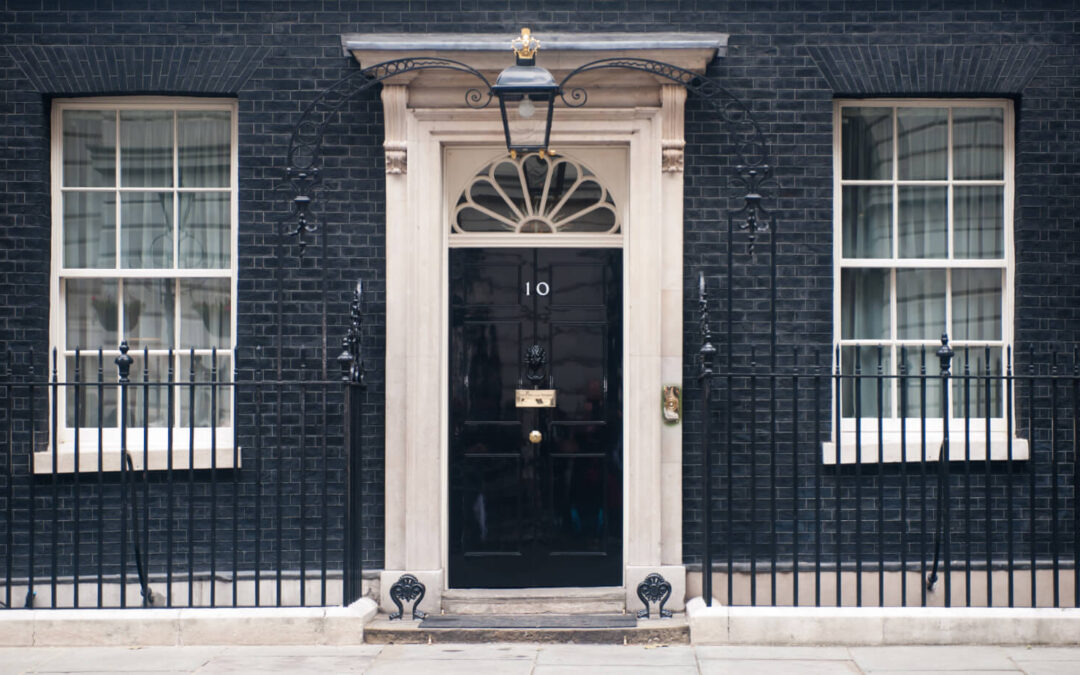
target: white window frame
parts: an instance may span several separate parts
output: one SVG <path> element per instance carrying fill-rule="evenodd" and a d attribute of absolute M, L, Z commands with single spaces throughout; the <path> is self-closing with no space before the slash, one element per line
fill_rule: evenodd
<path fill-rule="evenodd" d="M 958 355 L 965 345 L 980 351 L 986 346 L 1001 348 L 1003 369 L 1013 338 L 1015 272 L 1013 219 L 1015 146 L 1013 102 L 1007 99 L 836 99 L 833 105 L 833 343 L 841 346 L 886 347 L 904 345 L 927 348 L 927 376 L 939 376 L 939 361 L 932 353 L 941 345 L 938 340 L 905 340 L 841 339 L 842 298 L 841 271 L 846 268 L 877 268 L 890 270 L 890 329 L 894 337 L 897 328 L 896 269 L 982 269 L 1000 267 L 1005 275 L 1002 297 L 1002 339 L 990 341 L 961 340 L 951 344 Z M 947 239 L 950 255 L 953 244 L 953 186 L 1003 186 L 1003 259 L 899 258 L 898 188 L 905 185 L 930 185 L 947 187 Z M 823 444 L 822 457 L 825 464 L 896 462 L 918 462 L 923 460 L 922 422 L 920 418 L 884 417 L 879 434 L 877 415 L 840 418 L 840 449 L 837 457 L 835 421 L 839 404 L 833 379 L 832 400 L 833 439 Z M 848 107 L 877 107 L 893 109 L 892 177 L 880 180 L 843 179 L 842 172 L 842 109 Z M 1003 178 L 991 180 L 960 180 L 953 177 L 952 109 L 990 107 L 1003 108 Z M 900 180 L 898 174 L 897 108 L 944 108 L 948 109 L 947 176 L 945 180 Z M 849 185 L 878 185 L 892 188 L 892 258 L 844 258 L 843 253 L 843 187 Z M 987 451 L 986 420 L 973 409 L 968 428 L 963 418 L 953 416 L 950 395 L 949 460 L 985 460 Z M 990 460 L 1004 460 L 1010 458 L 1005 404 L 1002 400 L 1002 417 L 990 418 Z M 927 410 L 925 460 L 934 462 L 940 457 L 944 428 L 939 412 Z M 1011 459 L 1028 459 L 1028 445 L 1025 439 L 1012 438 Z M 946 318 L 950 326 L 952 309 L 951 275 L 946 275 Z M 899 407 L 896 379 L 886 379 L 884 387 L 892 387 L 891 404 Z M 876 373 L 876 362 L 863 365 L 863 375 Z M 863 386 L 873 386 L 874 379 L 863 379 Z M 955 358 L 952 373 L 958 374 Z M 897 368 L 898 358 L 889 360 Z M 838 364 L 832 363 L 834 374 Z"/>
<path fill-rule="evenodd" d="M 50 367 L 54 348 L 57 352 L 57 374 L 60 382 L 68 381 L 65 358 L 75 347 L 66 345 L 65 310 L 61 289 L 63 279 L 229 278 L 231 295 L 230 330 L 234 346 L 237 334 L 238 184 L 238 105 L 235 99 L 151 96 L 54 99 L 51 114 L 51 190 Z M 111 269 L 63 268 L 63 194 L 69 190 L 63 186 L 63 112 L 69 110 L 119 110 L 226 111 L 230 113 L 230 178 L 228 190 L 230 201 L 230 265 L 228 269 L 126 269 L 119 267 L 120 247 L 116 251 L 117 266 Z M 230 468 L 240 465 L 239 454 L 234 448 L 235 395 L 233 386 L 220 387 L 218 395 L 230 396 L 230 419 L 218 420 L 217 428 L 196 427 L 193 434 L 177 414 L 170 439 L 167 427 L 149 427 L 145 448 L 143 426 L 127 428 L 127 448 L 137 471 L 143 469 L 144 459 L 151 471 L 170 468 L 169 448 L 172 452 L 172 469 Z M 79 428 L 78 471 L 97 472 L 100 463 L 103 471 L 118 471 L 121 467 L 121 442 L 119 426 L 104 429 L 99 453 L 97 426 Z M 57 449 L 56 472 L 74 473 L 76 448 L 74 427 L 67 427 L 65 387 L 60 386 L 55 397 L 57 436 L 44 451 L 35 453 L 34 473 L 51 473 L 54 469 L 52 450 Z M 178 224 L 175 217 L 179 194 L 186 192 L 226 192 L 225 188 L 181 188 L 176 181 L 178 145 L 174 127 L 173 141 L 174 249 Z M 104 382 L 115 383 L 118 375 L 112 361 L 120 353 L 116 347 L 104 351 Z M 177 400 L 186 395 L 187 373 L 175 372 Z M 89 385 L 97 381 L 96 370 L 82 373 L 81 380 Z M 235 369 L 235 352 L 232 346 L 218 350 L 218 355 L 228 355 Z M 116 191 L 121 185 L 101 188 L 70 188 L 74 191 Z M 230 382 L 232 374 L 219 372 L 219 381 Z M 210 349 L 195 349 L 196 356 L 209 355 Z M 83 350 L 84 357 L 96 356 L 96 350 Z M 188 350 L 176 348 L 174 355 L 189 354 Z M 140 386 L 133 381 L 129 395 Z M 140 355 L 142 350 L 132 350 L 132 356 Z M 150 350 L 164 355 L 169 350 Z M 116 162 L 119 168 L 119 137 Z M 133 367 L 133 380 L 139 376 Z"/>

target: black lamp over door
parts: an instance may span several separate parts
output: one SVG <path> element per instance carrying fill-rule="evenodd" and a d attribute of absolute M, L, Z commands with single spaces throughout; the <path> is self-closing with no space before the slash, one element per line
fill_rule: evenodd
<path fill-rule="evenodd" d="M 507 148 L 512 157 L 529 152 L 538 152 L 542 156 L 549 154 L 548 149 L 555 97 L 561 93 L 560 87 L 548 70 L 535 65 L 539 41 L 532 37 L 529 29 L 525 28 L 520 36 L 512 42 L 516 63 L 501 72 L 491 90 L 499 101 Z"/>

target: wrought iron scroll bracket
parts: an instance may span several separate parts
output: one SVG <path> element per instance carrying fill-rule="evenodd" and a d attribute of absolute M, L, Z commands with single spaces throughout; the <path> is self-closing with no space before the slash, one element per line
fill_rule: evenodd
<path fill-rule="evenodd" d="M 285 235 L 296 237 L 301 256 L 307 244 L 305 235 L 316 233 L 319 229 L 314 214 L 314 206 L 322 180 L 320 170 L 322 145 L 325 132 L 342 108 L 361 93 L 392 77 L 415 71 L 437 69 L 466 73 L 478 79 L 479 85 L 464 92 L 466 105 L 473 108 L 484 108 L 492 101 L 491 84 L 480 72 L 464 63 L 440 57 L 415 57 L 386 61 L 350 73 L 320 93 L 305 109 L 292 132 L 283 179 L 275 188 L 288 201 L 289 210 L 285 218 L 293 223 L 285 230 Z"/>
<path fill-rule="evenodd" d="M 704 273 L 699 272 L 699 332 L 701 336 L 701 345 L 699 349 L 699 354 L 701 358 L 701 367 L 698 378 L 703 379 L 713 374 L 713 359 L 718 351 L 711 341 L 710 314 L 709 302 Z"/>
<path fill-rule="evenodd" d="M 663 576 L 657 573 L 650 573 L 637 587 L 637 596 L 644 605 L 644 609 L 638 610 L 637 619 L 650 618 L 650 603 L 658 603 L 659 618 L 672 618 L 673 612 L 669 609 L 665 609 L 664 604 L 669 600 L 672 593 L 672 585 L 665 580 Z"/>
<path fill-rule="evenodd" d="M 412 620 L 423 620 L 427 614 L 418 609 L 426 593 L 426 586 L 411 574 L 403 574 L 391 587 L 389 593 L 390 598 L 397 608 L 397 611 L 389 616 L 390 620 L 402 619 L 404 612 L 403 602 L 413 602 L 412 611 Z"/>

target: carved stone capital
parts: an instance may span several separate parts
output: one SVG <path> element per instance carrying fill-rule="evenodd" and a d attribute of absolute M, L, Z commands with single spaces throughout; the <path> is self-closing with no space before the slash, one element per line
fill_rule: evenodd
<path fill-rule="evenodd" d="M 408 95 L 408 86 L 398 84 L 384 85 L 381 94 L 384 111 L 385 140 L 383 144 L 384 148 L 386 173 L 392 175 L 404 175 L 407 171 L 406 107 Z"/>
<path fill-rule="evenodd" d="M 684 132 L 684 114 L 686 95 L 686 89 L 680 85 L 670 84 L 664 84 L 661 89 L 662 119 L 662 171 L 678 173 L 683 172 L 685 143 Z"/>

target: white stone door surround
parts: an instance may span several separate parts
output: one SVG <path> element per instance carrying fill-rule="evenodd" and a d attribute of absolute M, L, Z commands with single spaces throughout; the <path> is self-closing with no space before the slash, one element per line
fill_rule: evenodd
<path fill-rule="evenodd" d="M 477 111 L 464 106 L 464 92 L 474 81 L 438 78 L 438 71 L 386 82 L 382 88 L 386 135 L 386 277 L 385 562 L 380 581 L 382 609 L 393 610 L 387 590 L 404 572 L 417 576 L 427 587 L 423 608 L 438 611 L 446 584 L 448 513 L 448 385 L 448 182 L 444 173 L 446 149 L 455 146 L 505 148 L 497 106 Z M 622 244 L 624 259 L 624 586 L 628 610 L 641 606 L 635 587 L 648 573 L 659 572 L 674 586 L 668 608 L 683 608 L 686 570 L 682 564 L 682 465 L 681 426 L 662 424 L 661 387 L 682 382 L 683 188 L 682 164 L 684 88 L 639 73 L 605 70 L 585 108 L 556 110 L 550 146 L 570 148 L 588 164 L 588 147 L 622 149 L 628 170 Z M 670 39 L 631 43 L 585 36 L 558 36 L 552 49 L 539 34 L 542 46 L 538 62 L 559 78 L 581 63 L 610 56 L 643 55 L 701 71 L 726 42 L 726 36 Z M 508 36 L 407 36 L 351 36 L 343 36 L 343 44 L 364 66 L 408 55 L 438 55 L 465 61 L 493 76 L 512 61 Z M 535 246 L 551 235 L 499 235 L 469 241 L 469 245 Z M 561 246 L 598 245 L 589 235 L 564 235 Z M 487 48 L 448 52 L 425 45 L 472 44 Z"/>

